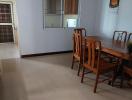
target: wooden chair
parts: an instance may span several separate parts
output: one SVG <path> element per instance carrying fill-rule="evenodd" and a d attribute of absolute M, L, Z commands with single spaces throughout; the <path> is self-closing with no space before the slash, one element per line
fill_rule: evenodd
<path fill-rule="evenodd" d="M 112 39 L 113 45 L 118 47 L 125 48 L 127 40 L 127 32 L 125 31 L 114 31 L 113 38 Z M 112 63 L 113 63 L 117 64 L 117 68 L 118 67 L 122 66 L 120 64 L 122 63 L 122 59 L 120 59 L 111 55 L 105 54 L 105 52 L 103 56 L 105 57 L 103 58 Z M 113 87 L 114 85 L 114 83 L 117 78 L 117 76 L 120 76 L 118 74 L 120 73 L 115 73 L 115 77 L 113 82 L 112 85 Z"/>
<path fill-rule="evenodd" d="M 119 46 L 123 46 L 124 47 L 126 43 L 127 37 L 127 32 L 125 31 L 114 31 L 113 38 L 113 43 L 118 45 Z"/>
<path fill-rule="evenodd" d="M 122 88 L 124 79 L 125 74 L 126 74 L 132 78 L 132 48 L 128 46 L 128 48 L 129 60 L 123 60 L 122 67 L 121 65 L 122 72 L 121 70 L 122 74 L 120 75 L 122 75 L 121 80 L 120 88 L 121 86 Z M 131 35 L 131 34 L 130 33 L 130 35 Z M 130 46 L 131 46 L 131 45 L 130 44 Z M 132 86 L 132 83 L 131 84 Z"/>
<path fill-rule="evenodd" d="M 76 28 L 78 29 L 74 29 L 73 38 L 73 55 L 72 64 L 71 68 L 73 69 L 73 68 L 75 61 L 79 63 L 78 74 L 77 75 L 79 76 L 80 71 L 82 63 L 83 55 L 82 50 L 83 48 L 82 43 L 83 39 L 82 41 L 84 35 L 85 37 L 86 35 L 86 30 L 83 28 Z"/>
<path fill-rule="evenodd" d="M 127 43 L 131 41 L 132 41 L 132 33 L 130 33 L 127 40 Z"/>
<path fill-rule="evenodd" d="M 77 28 L 73 30 L 75 31 L 73 32 L 81 33 L 83 35 L 81 36 L 86 36 L 86 29 L 84 28 Z"/>
<path fill-rule="evenodd" d="M 125 79 L 125 74 L 126 74 L 132 78 L 132 66 L 130 67 L 125 66 L 124 65 L 123 70 L 121 81 L 120 87 L 123 87 L 124 77 Z M 131 85 L 132 85 L 132 84 L 131 83 Z"/>
<path fill-rule="evenodd" d="M 86 42 L 85 47 L 86 48 L 88 48 L 87 52 L 89 53 L 86 53 L 85 49 L 84 48 L 84 52 L 85 56 L 87 54 L 87 59 L 88 58 L 86 61 L 84 57 L 83 62 L 84 60 L 83 65 L 83 70 L 82 74 L 81 83 L 83 83 L 84 75 L 85 75 L 84 72 L 85 74 L 85 69 L 88 69 L 89 71 L 94 73 L 95 75 L 96 73 L 96 79 L 94 87 L 94 93 L 96 93 L 96 89 L 99 82 L 99 76 L 103 74 L 112 70 L 115 72 L 116 66 L 115 68 L 115 64 L 109 63 L 104 60 L 100 57 L 101 53 L 101 43 L 100 41 L 92 40 L 87 40 L 87 44 Z"/>
<path fill-rule="evenodd" d="M 125 31 L 114 31 L 113 37 L 112 40 L 114 46 L 119 46 L 117 47 L 125 48 L 126 44 L 127 36 L 127 32 Z M 114 57 L 111 55 L 105 54 L 104 52 L 103 57 L 110 62 L 117 63 L 121 62 L 120 61 L 118 58 Z"/>

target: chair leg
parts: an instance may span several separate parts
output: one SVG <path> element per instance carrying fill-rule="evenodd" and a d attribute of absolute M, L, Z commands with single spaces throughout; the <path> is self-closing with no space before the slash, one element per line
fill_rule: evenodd
<path fill-rule="evenodd" d="M 113 87 L 116 80 L 118 76 L 118 68 L 116 67 L 113 71 L 112 83 L 112 87 Z"/>
<path fill-rule="evenodd" d="M 81 63 L 79 63 L 78 72 L 77 74 L 79 77 L 81 68 Z"/>
<path fill-rule="evenodd" d="M 74 55 L 72 59 L 72 64 L 71 69 L 73 69 L 74 63 L 74 58 L 75 60 Z"/>
<path fill-rule="evenodd" d="M 124 73 L 123 71 L 121 75 L 121 79 L 120 88 L 124 87 L 123 86 L 124 78 Z"/>
<path fill-rule="evenodd" d="M 112 84 L 111 84 L 113 88 L 114 84 L 114 81 L 115 83 L 116 77 L 117 69 L 114 69 L 113 72 L 112 80 Z"/>
<path fill-rule="evenodd" d="M 85 68 L 86 67 L 83 67 L 82 78 L 81 79 L 81 83 L 83 83 L 84 76 Z"/>
<path fill-rule="evenodd" d="M 96 80 L 94 88 L 94 93 L 96 93 L 96 91 L 99 79 L 99 74 L 97 74 L 96 79 Z"/>

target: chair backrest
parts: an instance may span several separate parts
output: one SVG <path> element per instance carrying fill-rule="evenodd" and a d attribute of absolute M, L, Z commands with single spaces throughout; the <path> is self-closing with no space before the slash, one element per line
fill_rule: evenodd
<path fill-rule="evenodd" d="M 130 33 L 127 40 L 127 43 L 131 41 L 132 43 L 132 33 Z"/>
<path fill-rule="evenodd" d="M 73 36 L 73 51 L 74 55 L 76 55 L 77 58 L 78 56 L 79 60 L 82 56 L 82 35 L 81 31 L 74 31 Z"/>
<path fill-rule="evenodd" d="M 127 32 L 125 31 L 114 31 L 113 38 L 113 44 L 115 44 L 122 47 L 125 47 L 127 38 Z"/>
<path fill-rule="evenodd" d="M 99 63 L 101 50 L 101 42 L 93 39 L 88 39 L 90 40 L 85 40 L 88 42 L 85 42 L 85 48 L 89 48 L 88 49 L 84 49 L 84 55 L 87 55 L 87 61 L 84 57 L 84 61 L 86 61 L 82 63 L 86 63 L 85 62 L 87 63 L 90 68 L 91 66 L 91 69 L 95 69 L 95 68 L 99 69 L 99 65 L 98 67 Z M 86 53 L 87 52 L 89 53 Z"/>
<path fill-rule="evenodd" d="M 119 42 L 124 42 L 125 44 L 127 36 L 127 32 L 125 31 L 114 31 L 113 38 L 114 41 Z"/>
<path fill-rule="evenodd" d="M 82 35 L 82 36 L 86 36 L 86 29 L 84 28 L 78 28 L 74 29 L 74 32 L 79 33 L 83 34 Z"/>

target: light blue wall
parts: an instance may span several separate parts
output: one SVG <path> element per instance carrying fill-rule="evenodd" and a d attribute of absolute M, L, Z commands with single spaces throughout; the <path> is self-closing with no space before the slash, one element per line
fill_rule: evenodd
<path fill-rule="evenodd" d="M 132 32 L 132 0 L 120 0 L 119 14 L 118 21 L 118 28 L 117 26 L 118 30 L 125 30 L 129 32 Z"/>
<path fill-rule="evenodd" d="M 96 15 L 95 30 L 96 35 L 97 35 L 110 38 L 112 37 L 113 33 L 116 28 L 117 22 L 118 12 L 118 8 L 110 8 L 109 5 L 110 0 L 100 0 L 96 1 L 98 2 Z"/>
<path fill-rule="evenodd" d="M 62 51 L 71 50 L 72 48 L 72 35 L 73 29 L 67 29 L 63 28 L 59 29 L 43 29 L 43 24 L 42 5 L 42 0 L 16 0 L 17 12 L 18 16 L 19 28 L 19 36 L 20 42 L 19 40 L 21 50 L 21 54 L 43 53 L 49 52 Z M 113 36 L 113 32 L 118 29 L 121 30 L 127 30 L 131 32 L 132 32 L 131 24 L 132 20 L 132 15 L 131 10 L 132 12 L 131 3 L 132 5 L 132 0 L 120 0 L 120 6 L 119 11 L 118 13 L 118 8 L 109 8 L 109 4 L 110 0 L 80 0 L 80 9 L 79 13 L 80 17 L 80 25 L 81 27 L 85 27 L 87 30 L 87 35 L 97 35 L 110 38 Z"/>
<path fill-rule="evenodd" d="M 62 51 L 71 50 L 72 48 L 72 35 L 73 29 L 61 28 L 56 28 L 52 29 L 52 28 L 47 29 L 43 29 L 43 19 L 42 4 L 42 0 L 16 0 L 17 11 L 19 27 L 19 41 L 21 53 L 21 55 L 39 53 L 44 53 L 51 52 Z M 95 16 L 96 8 L 95 10 L 96 4 L 96 0 L 80 0 L 80 13 L 79 11 L 80 17 L 80 25 L 81 27 L 85 27 L 88 31 L 87 30 L 88 34 L 93 33 L 94 33 Z"/>
<path fill-rule="evenodd" d="M 130 32 L 128 33 L 132 32 L 132 0 L 120 0 L 120 4 L 118 8 L 109 8 L 109 1 L 111 0 L 98 0 L 97 9 L 96 18 L 95 27 L 95 31 L 96 35 L 102 36 L 110 38 L 112 37 L 114 31 L 117 30 L 124 30 Z"/>
<path fill-rule="evenodd" d="M 94 29 L 95 31 L 95 24 L 96 12 L 97 8 L 96 10 L 97 2 L 99 0 L 80 0 L 80 12 L 79 10 L 80 14 L 80 26 L 81 26 L 85 27 L 87 31 L 87 35 L 95 35 Z"/>

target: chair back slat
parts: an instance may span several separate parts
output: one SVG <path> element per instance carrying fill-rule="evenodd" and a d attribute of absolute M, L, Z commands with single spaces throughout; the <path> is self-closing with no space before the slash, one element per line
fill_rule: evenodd
<path fill-rule="evenodd" d="M 122 47 L 125 47 L 127 36 L 127 32 L 125 31 L 115 31 L 113 35 L 113 44 L 115 44 Z"/>
<path fill-rule="evenodd" d="M 95 61 L 95 57 L 96 53 L 95 55 L 95 49 L 96 47 L 94 43 L 92 43 L 91 46 L 92 46 L 92 50 L 90 51 L 92 51 L 91 60 L 91 66 L 94 67 Z"/>
<path fill-rule="evenodd" d="M 131 41 L 132 43 L 132 33 L 130 33 L 128 37 L 127 43 Z"/>
<path fill-rule="evenodd" d="M 117 41 L 118 42 L 122 42 L 120 41 L 125 42 L 126 42 L 127 34 L 127 32 L 125 31 L 115 31 L 113 36 L 113 40 Z"/>
<path fill-rule="evenodd" d="M 75 52 L 79 57 L 81 53 L 81 37 L 80 33 L 75 33 Z"/>
<path fill-rule="evenodd" d="M 82 55 L 82 33 L 79 31 L 74 31 L 73 36 L 73 40 L 74 44 L 73 42 L 74 46 L 73 51 L 74 55 L 76 55 L 76 57 L 80 58 Z"/>
<path fill-rule="evenodd" d="M 99 61 L 100 57 L 101 43 L 100 41 L 92 40 L 91 39 L 86 41 L 88 42 L 85 44 L 85 48 L 89 48 L 87 49 L 88 51 L 86 52 L 88 52 L 87 55 L 87 61 L 85 60 L 86 61 L 88 65 L 91 69 L 98 68 Z M 84 51 L 84 53 L 85 52 L 87 51 Z M 85 54 L 86 54 L 86 53 L 85 53 Z"/>

